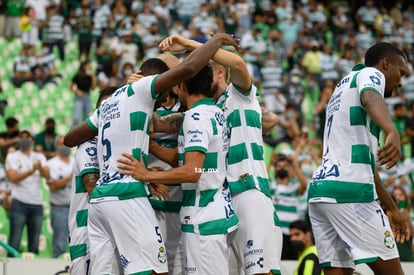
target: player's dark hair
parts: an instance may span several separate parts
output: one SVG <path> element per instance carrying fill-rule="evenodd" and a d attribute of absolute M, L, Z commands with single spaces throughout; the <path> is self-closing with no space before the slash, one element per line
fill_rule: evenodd
<path fill-rule="evenodd" d="M 311 232 L 311 225 L 307 222 L 303 220 L 297 220 L 290 223 L 289 229 L 297 229 L 303 232 L 304 233 Z"/>
<path fill-rule="evenodd" d="M 204 95 L 208 97 L 213 97 L 213 92 L 211 88 L 213 79 L 213 72 L 212 68 L 210 64 L 208 64 L 202 68 L 195 76 L 185 81 L 189 95 L 196 94 L 200 94 Z"/>
<path fill-rule="evenodd" d="M 381 60 L 385 58 L 389 58 L 392 62 L 396 62 L 399 57 L 403 57 L 406 61 L 407 59 L 405 55 L 402 51 L 392 44 L 390 43 L 385 42 L 381 42 L 374 45 L 368 49 L 365 55 L 365 65 L 371 67 L 377 65 L 380 61 Z"/>
<path fill-rule="evenodd" d="M 110 87 L 106 87 L 100 91 L 99 90 L 99 95 L 96 104 L 96 108 L 98 108 L 103 100 L 107 98 L 113 94 L 118 88 L 117 87 L 109 86 Z"/>
<path fill-rule="evenodd" d="M 5 123 L 8 129 L 9 128 L 14 127 L 15 125 L 19 123 L 19 122 L 16 118 L 12 117 L 10 117 L 6 119 Z"/>
<path fill-rule="evenodd" d="M 159 74 L 169 70 L 169 69 L 165 62 L 160 59 L 156 58 L 151 58 L 144 61 L 141 66 L 140 69 L 142 72 L 143 76 L 147 76 L 152 75 Z"/>

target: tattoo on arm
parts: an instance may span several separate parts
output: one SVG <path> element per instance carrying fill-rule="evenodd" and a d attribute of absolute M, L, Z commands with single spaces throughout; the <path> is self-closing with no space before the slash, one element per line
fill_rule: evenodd
<path fill-rule="evenodd" d="M 99 173 L 88 173 L 84 175 L 83 175 L 82 179 L 83 179 L 84 186 L 88 193 L 90 195 L 94 189 L 96 185 L 96 183 L 99 178 Z"/>
<path fill-rule="evenodd" d="M 183 117 L 180 113 L 180 115 L 175 115 L 168 118 L 168 116 L 166 120 L 166 121 L 169 125 L 173 131 L 171 132 L 178 132 L 180 129 L 182 125 L 183 121 Z"/>

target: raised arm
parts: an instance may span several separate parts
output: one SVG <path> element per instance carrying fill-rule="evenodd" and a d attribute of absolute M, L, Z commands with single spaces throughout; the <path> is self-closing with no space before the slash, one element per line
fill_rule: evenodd
<path fill-rule="evenodd" d="M 250 91 L 251 83 L 252 82 L 244 60 L 238 55 L 232 52 L 222 49 L 218 49 L 212 58 L 216 62 L 230 69 L 230 81 L 236 86 L 244 92 L 247 93 Z M 178 35 L 174 35 L 167 38 L 161 42 L 160 47 L 162 50 L 169 51 L 176 51 L 189 50 L 198 49 L 204 45 L 194 40 L 189 40 L 182 37 Z M 218 35 L 214 35 L 212 39 L 216 37 Z"/>
<path fill-rule="evenodd" d="M 216 35 L 203 45 L 192 52 L 190 54 L 185 60 L 175 67 L 159 75 L 156 80 L 154 88 L 156 93 L 162 92 L 192 77 L 198 73 L 208 62 L 215 54 L 221 45 L 230 45 L 234 47 L 239 51 L 240 47 L 237 43 L 238 39 L 236 39 L 232 36 L 227 34 L 222 33 Z"/>

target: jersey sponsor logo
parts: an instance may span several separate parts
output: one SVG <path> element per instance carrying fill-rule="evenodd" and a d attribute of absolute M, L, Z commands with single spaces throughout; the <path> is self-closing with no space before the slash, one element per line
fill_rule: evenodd
<path fill-rule="evenodd" d="M 192 119 L 198 121 L 199 119 L 200 114 L 198 113 L 193 113 L 191 116 Z"/>
<path fill-rule="evenodd" d="M 189 130 L 188 129 L 187 134 L 191 135 L 195 135 L 196 136 L 198 134 L 202 135 L 204 133 L 200 130 L 196 129 L 194 130 Z"/>
<path fill-rule="evenodd" d="M 334 165 L 328 167 L 328 166 L 324 164 L 328 161 L 328 159 L 324 159 L 323 164 L 315 174 L 313 178 L 311 179 L 316 180 L 321 180 L 326 178 L 327 177 L 339 177 L 340 174 L 339 171 L 338 165 L 334 164 Z"/>
<path fill-rule="evenodd" d="M 164 247 L 160 247 L 159 250 L 158 255 L 158 259 L 160 263 L 166 263 L 167 259 L 167 257 L 166 252 Z"/>
<path fill-rule="evenodd" d="M 257 264 L 254 262 L 247 262 L 245 266 L 246 271 L 247 270 L 255 266 Z"/>
<path fill-rule="evenodd" d="M 85 163 L 84 166 L 87 167 L 91 167 L 98 168 L 99 166 L 97 162 L 93 162 L 89 163 Z"/>
<path fill-rule="evenodd" d="M 339 110 L 341 103 L 341 97 L 343 92 L 342 91 L 335 95 L 332 95 L 331 99 L 329 101 L 327 109 L 327 114 L 331 115 L 334 112 Z"/>
<path fill-rule="evenodd" d="M 96 156 L 97 154 L 97 148 L 95 147 L 87 147 L 89 148 L 85 148 L 87 149 L 85 150 L 87 154 L 91 157 Z"/>
<path fill-rule="evenodd" d="M 225 123 L 225 119 L 224 114 L 220 112 L 216 112 L 215 115 L 216 121 L 220 124 L 218 125 L 223 126 Z"/>
<path fill-rule="evenodd" d="M 395 244 L 395 243 L 394 239 L 391 233 L 387 230 L 388 231 L 384 232 L 384 243 L 386 247 L 390 249 L 394 248 Z"/>
<path fill-rule="evenodd" d="M 225 212 L 226 214 L 226 218 L 228 219 L 235 214 L 234 210 L 232 206 L 232 202 L 231 195 L 227 181 L 226 180 L 223 184 L 222 195 L 224 199 L 224 200 L 227 204 L 224 205 Z M 248 248 L 250 248 L 249 246 Z"/>
<path fill-rule="evenodd" d="M 344 78 L 337 84 L 336 88 L 337 87 L 338 88 L 344 84 L 349 82 L 350 77 L 349 76 Z"/>
<path fill-rule="evenodd" d="M 253 240 L 248 240 L 246 246 L 249 250 L 253 245 Z"/>
<path fill-rule="evenodd" d="M 198 138 L 197 139 L 197 135 L 195 138 L 193 137 L 188 141 L 191 143 L 198 143 L 202 142 L 202 140 Z"/>
<path fill-rule="evenodd" d="M 256 263 L 261 267 L 259 268 L 263 268 L 264 265 L 263 264 L 264 258 L 262 257 L 261 256 L 257 262 Z"/>
<path fill-rule="evenodd" d="M 124 268 L 122 269 L 126 269 L 130 262 L 124 255 L 120 255 L 120 260 L 121 266 Z"/>
<path fill-rule="evenodd" d="M 197 269 L 195 266 L 189 267 L 190 266 L 185 266 L 185 268 L 184 268 L 187 273 L 194 273 L 198 270 Z"/>
<path fill-rule="evenodd" d="M 119 103 L 119 99 L 117 99 L 110 102 L 107 102 L 103 104 L 100 110 L 101 114 L 102 121 L 100 123 L 104 124 L 109 121 L 120 117 Z"/>
<path fill-rule="evenodd" d="M 245 253 L 244 254 L 243 256 L 245 257 L 253 255 L 263 254 L 263 249 L 252 249 Z"/>

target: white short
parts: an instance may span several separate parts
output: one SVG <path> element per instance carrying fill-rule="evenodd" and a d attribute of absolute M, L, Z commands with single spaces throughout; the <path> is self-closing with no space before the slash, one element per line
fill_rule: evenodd
<path fill-rule="evenodd" d="M 178 247 L 181 242 L 181 224 L 178 212 L 165 212 L 156 210 L 156 216 L 159 224 L 162 231 L 167 252 L 169 274 L 174 275 L 183 274 L 184 267 L 182 265 L 183 260 L 182 258 L 183 256 L 182 247 Z"/>
<path fill-rule="evenodd" d="M 90 263 L 90 256 L 88 253 L 88 255 L 81 257 L 79 257 L 72 261 L 70 268 L 70 274 L 74 274 L 85 275 L 91 274 Z"/>
<path fill-rule="evenodd" d="M 355 264 L 373 262 L 380 258 L 385 261 L 399 257 L 398 251 L 396 245 L 388 219 L 381 208 L 376 201 L 368 203 L 344 203 L 340 204 L 326 203 L 309 203 L 309 213 L 320 262 L 323 267 L 355 268 Z"/>
<path fill-rule="evenodd" d="M 147 198 L 135 198 L 126 200 L 112 201 L 107 201 L 96 203 L 91 203 L 89 207 L 88 231 L 90 244 L 90 250 L 92 269 L 92 274 L 111 274 L 114 265 L 119 264 L 125 274 L 131 274 L 153 270 L 157 273 L 164 273 L 168 272 L 168 268 L 166 252 L 163 237 L 154 212 Z M 119 254 L 118 263 L 114 263 L 113 256 Z"/>
<path fill-rule="evenodd" d="M 182 242 L 185 262 L 184 263 L 184 274 L 197 274 L 201 275 L 210 274 L 229 274 L 228 257 L 229 253 L 228 246 L 228 238 L 227 234 L 205 235 L 201 235 L 194 233 L 182 232 Z"/>
<path fill-rule="evenodd" d="M 236 255 L 237 259 L 229 264 L 237 262 L 247 275 L 262 273 L 267 273 L 271 270 L 273 274 L 280 274 L 280 264 L 282 245 L 283 244 L 281 227 L 275 225 L 275 212 L 272 200 L 256 189 L 251 189 L 238 194 L 232 197 L 232 204 L 235 212 L 239 219 L 239 228 L 230 234 L 231 252 Z M 230 270 L 241 270 L 240 266 L 238 267 L 230 266 Z"/>

